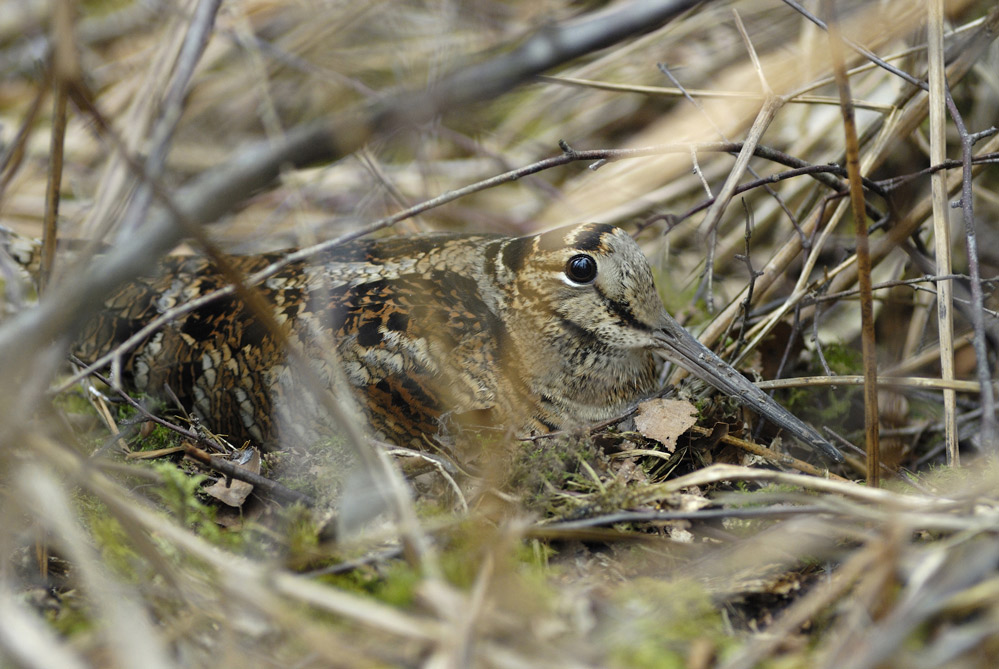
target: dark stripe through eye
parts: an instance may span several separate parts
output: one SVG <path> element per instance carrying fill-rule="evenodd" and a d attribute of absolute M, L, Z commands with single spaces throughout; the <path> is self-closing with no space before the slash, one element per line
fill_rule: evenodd
<path fill-rule="evenodd" d="M 606 305 L 609 311 L 618 317 L 622 322 L 631 327 L 645 331 L 651 331 L 653 328 L 638 320 L 627 304 L 610 299 L 606 294 L 601 291 L 599 287 L 595 287 L 598 293 Z"/>

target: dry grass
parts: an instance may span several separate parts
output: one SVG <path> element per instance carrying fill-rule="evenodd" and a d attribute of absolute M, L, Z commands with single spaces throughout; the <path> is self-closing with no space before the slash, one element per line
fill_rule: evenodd
<path fill-rule="evenodd" d="M 990 127 L 999 103 L 994 3 L 941 0 L 944 22 L 932 20 L 935 1 L 838 2 L 842 35 L 922 81 L 935 68 L 927 94 L 848 47 L 843 52 L 856 116 L 859 175 L 866 178 L 870 250 L 875 350 L 879 374 L 880 486 L 866 486 L 864 396 L 851 377 L 830 388 L 827 376 L 862 374 L 857 247 L 843 170 L 777 180 L 741 193 L 736 186 L 788 171 L 773 149 L 805 165 L 846 164 L 842 107 L 828 35 L 785 4 L 761 0 L 709 2 L 658 29 L 568 61 L 501 95 L 466 100 L 440 86 L 458 107 L 424 117 L 420 92 L 465 64 L 499 58 L 540 28 L 588 15 L 589 7 L 568 3 L 274 3 L 258 1 L 80 5 L 8 2 L 0 16 L 0 224 L 40 237 L 46 227 L 48 183 L 59 186 L 59 239 L 104 240 L 112 252 L 75 264 L 60 255 L 40 309 L 6 277 L 0 338 L 0 653 L 5 667 L 338 666 L 990 667 L 999 651 L 999 470 L 981 379 L 991 380 L 999 338 L 989 280 L 980 305 L 969 274 L 996 277 L 999 206 L 994 159 L 924 174 L 941 156 L 960 161 L 960 133 L 937 79 L 943 68 L 968 135 Z M 413 476 L 418 502 L 402 486 L 394 490 L 394 519 L 335 541 L 328 532 L 326 475 L 337 465 L 322 452 L 269 456 L 264 472 L 319 502 L 311 509 L 254 498 L 236 513 L 201 494 L 205 470 L 174 452 L 153 465 L 123 458 L 122 451 L 176 446 L 165 432 L 118 438 L 100 426 L 80 384 L 64 390 L 66 336 L 101 296 L 72 290 L 155 265 L 155 256 L 114 262 L 171 203 L 198 222 L 206 175 L 233 175 L 232 157 L 254 141 L 280 144 L 286 132 L 326 121 L 350 154 L 305 166 L 290 158 L 267 188 L 240 186 L 216 203 L 206 235 L 231 253 L 309 245 L 360 229 L 430 198 L 563 153 L 558 146 L 610 152 L 601 164 L 569 154 L 562 164 L 483 189 L 394 224 L 394 232 L 449 229 L 520 233 L 583 220 L 616 223 L 635 232 L 653 260 L 666 306 L 705 341 L 760 377 L 821 377 L 777 394 L 793 411 L 840 439 L 849 461 L 826 477 L 796 473 L 781 456 L 753 455 L 701 429 L 681 438 L 674 454 L 623 424 L 608 434 L 517 444 L 512 457 L 471 480 L 424 463 Z M 191 58 L 182 45 L 214 13 L 206 45 Z M 701 403 L 702 413 L 742 425 L 737 410 L 723 403 Z M 933 251 L 949 255 L 959 280 L 938 277 Z M 974 156 L 995 156 L 999 139 L 991 134 L 973 145 Z M 973 213 L 950 207 L 963 188 L 973 194 Z M 965 215 L 977 231 L 977 258 L 968 254 Z M 62 145 L 58 140 L 60 98 L 68 109 Z M 113 426 L 124 414 L 94 401 Z M 984 337 L 970 337 L 977 313 Z M 751 314 L 741 306 L 752 283 Z"/>

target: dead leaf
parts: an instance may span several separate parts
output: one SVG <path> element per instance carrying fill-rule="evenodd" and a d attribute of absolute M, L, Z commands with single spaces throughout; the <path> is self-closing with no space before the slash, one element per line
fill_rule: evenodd
<path fill-rule="evenodd" d="M 697 410 L 688 402 L 681 400 L 654 399 L 639 404 L 635 420 L 636 429 L 644 436 L 659 442 L 671 453 L 675 451 L 677 438 L 696 423 Z"/>
<path fill-rule="evenodd" d="M 240 508 L 255 486 L 249 483 L 235 479 L 231 480 L 230 485 L 226 485 L 227 479 L 225 475 L 216 482 L 202 491 L 231 507 Z M 250 457 L 244 462 L 234 462 L 235 466 L 259 475 L 261 463 L 259 451 L 250 448 Z"/>

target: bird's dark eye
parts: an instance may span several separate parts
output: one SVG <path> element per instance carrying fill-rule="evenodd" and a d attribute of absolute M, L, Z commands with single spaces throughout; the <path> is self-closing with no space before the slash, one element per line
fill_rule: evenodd
<path fill-rule="evenodd" d="M 582 254 L 571 257 L 565 266 L 565 275 L 572 281 L 576 283 L 583 284 L 592 282 L 595 278 L 597 274 L 597 263 L 591 256 Z"/>

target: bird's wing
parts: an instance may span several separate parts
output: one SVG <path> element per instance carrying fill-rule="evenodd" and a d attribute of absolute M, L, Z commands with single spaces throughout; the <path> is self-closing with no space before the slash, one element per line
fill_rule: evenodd
<path fill-rule="evenodd" d="M 413 272 L 343 283 L 317 280 L 312 288 L 307 311 L 299 316 L 309 323 L 301 332 L 331 333 L 348 381 L 355 387 L 373 426 L 391 440 L 407 443 L 438 432 L 442 416 L 492 410 L 496 400 L 496 318 L 478 296 L 475 282 L 443 274 L 426 275 Z M 303 341 L 304 346 L 317 350 L 323 345 L 321 336 Z M 352 274 L 344 269 L 339 276 L 348 277 Z"/>

